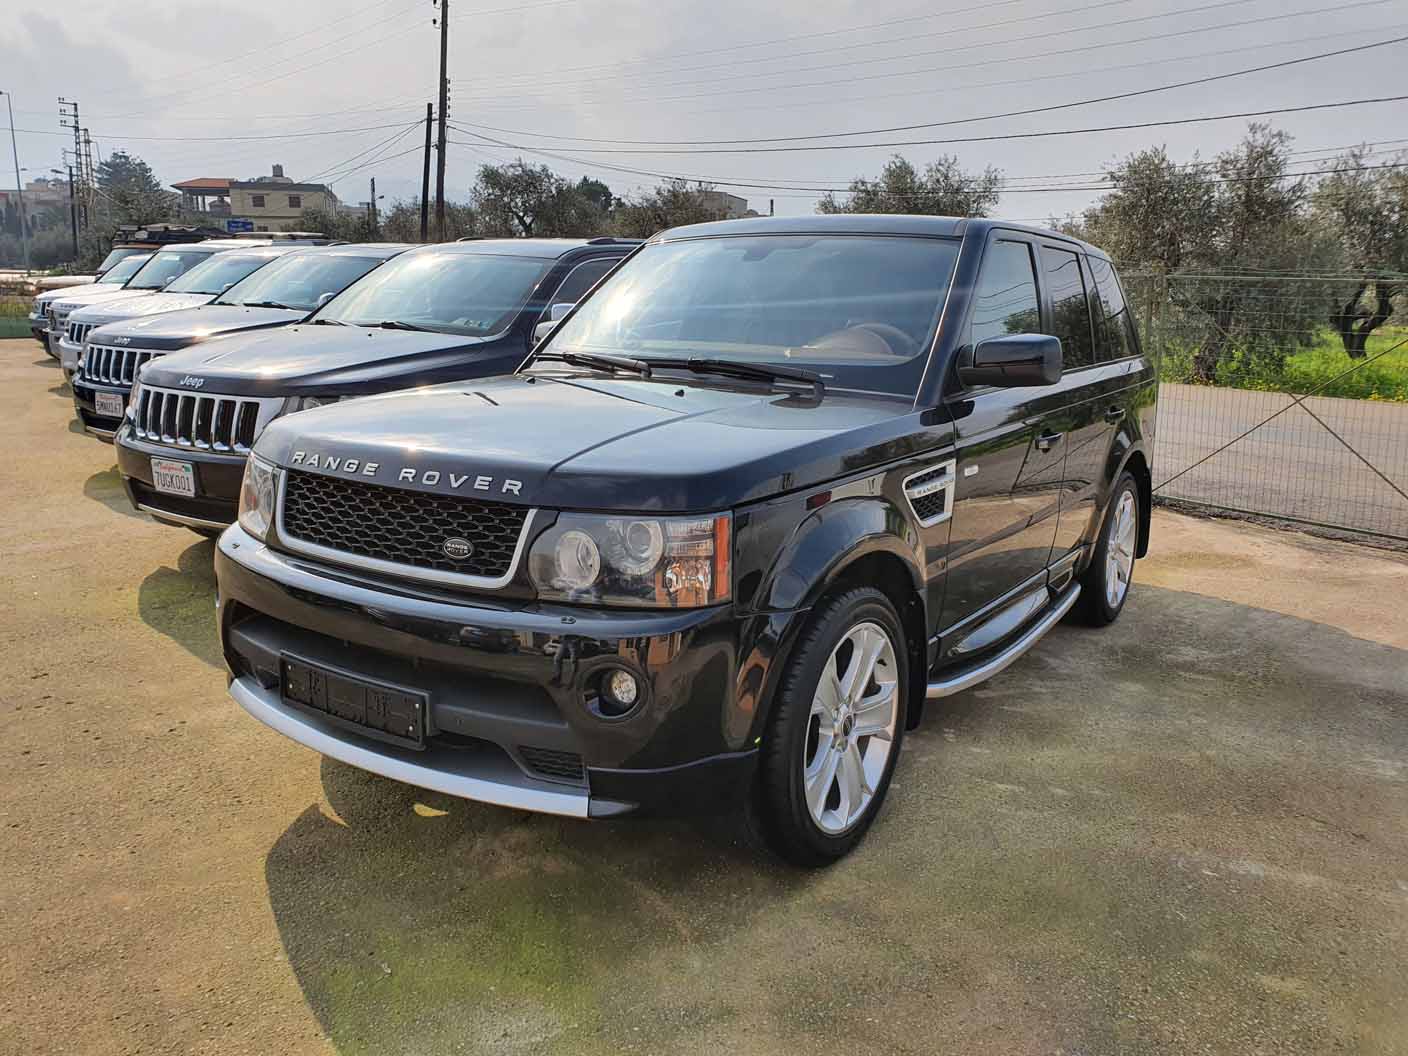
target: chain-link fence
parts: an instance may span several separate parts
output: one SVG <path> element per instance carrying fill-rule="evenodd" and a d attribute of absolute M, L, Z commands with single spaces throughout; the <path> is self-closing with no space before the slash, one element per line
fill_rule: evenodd
<path fill-rule="evenodd" d="M 1161 383 L 1154 449 L 1156 495 L 1205 506 L 1408 540 L 1408 330 L 1390 318 L 1365 335 L 1364 320 L 1377 314 L 1391 314 L 1394 297 L 1406 287 L 1398 276 L 1366 281 L 1360 276 L 1242 272 L 1225 274 L 1125 275 L 1130 297 L 1138 304 L 1146 348 L 1158 355 Z"/>

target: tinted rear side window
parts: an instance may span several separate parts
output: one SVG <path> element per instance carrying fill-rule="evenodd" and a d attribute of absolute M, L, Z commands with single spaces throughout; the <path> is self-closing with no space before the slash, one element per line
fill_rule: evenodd
<path fill-rule="evenodd" d="M 1091 365 L 1094 361 L 1094 355 L 1090 311 L 1086 288 L 1079 257 L 1075 252 L 1044 246 L 1041 251 L 1051 300 L 1053 316 L 1051 333 L 1061 340 L 1065 370 L 1069 370 Z"/>
<path fill-rule="evenodd" d="M 1137 354 L 1138 348 L 1132 317 L 1110 261 L 1090 256 L 1089 263 L 1099 297 L 1102 320 L 1103 339 L 1102 360 L 1118 359 Z"/>
<path fill-rule="evenodd" d="M 619 258 L 608 258 L 589 261 L 579 265 L 570 272 L 556 292 L 551 297 L 552 303 L 574 303 L 581 299 L 589 289 L 617 263 Z"/>
<path fill-rule="evenodd" d="M 1030 248 L 1026 242 L 996 241 L 988 248 L 976 292 L 971 325 L 970 342 L 975 346 L 985 339 L 1011 334 L 1038 332 L 1040 328 L 1037 289 Z"/>

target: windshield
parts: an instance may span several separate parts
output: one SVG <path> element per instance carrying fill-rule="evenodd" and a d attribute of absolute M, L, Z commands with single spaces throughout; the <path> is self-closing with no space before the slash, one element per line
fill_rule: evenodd
<path fill-rule="evenodd" d="M 337 294 L 378 265 L 384 258 L 310 252 L 301 252 L 281 257 L 248 277 L 216 300 L 215 304 L 281 306 L 309 311 L 317 307 L 322 296 Z"/>
<path fill-rule="evenodd" d="M 254 254 L 232 252 L 214 255 L 178 277 L 166 287 L 167 292 L 201 294 L 220 294 L 275 259 L 266 253 Z"/>
<path fill-rule="evenodd" d="M 142 266 L 151 256 L 146 253 L 138 253 L 125 256 L 104 273 L 102 277 L 98 280 L 100 284 L 122 284 L 127 282 Z"/>
<path fill-rule="evenodd" d="M 112 249 L 96 270 L 101 273 L 106 273 L 121 261 L 137 256 L 144 260 L 150 255 L 148 251 L 135 247 Z"/>
<path fill-rule="evenodd" d="M 553 261 L 540 258 L 438 251 L 424 252 L 411 251 L 385 264 L 337 297 L 316 314 L 314 320 L 369 326 L 391 321 L 448 333 L 478 336 L 494 335 L 507 327 Z"/>
<path fill-rule="evenodd" d="M 166 249 L 158 252 L 148 259 L 127 284 L 127 288 L 142 290 L 159 290 L 169 280 L 181 275 L 195 266 L 209 259 L 211 255 L 209 251 L 199 252 L 189 249 Z"/>
<path fill-rule="evenodd" d="M 935 323 L 954 269 L 959 241 L 926 237 L 765 235 L 686 240 L 649 245 L 625 264 L 554 333 L 548 346 L 551 353 L 606 353 L 641 359 L 691 357 L 725 359 L 747 364 L 799 367 L 819 373 L 830 387 L 911 395 L 917 390 Z"/>

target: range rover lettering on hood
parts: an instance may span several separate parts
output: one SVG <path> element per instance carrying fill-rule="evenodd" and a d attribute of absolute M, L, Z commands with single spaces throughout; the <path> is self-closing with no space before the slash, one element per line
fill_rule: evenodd
<path fill-rule="evenodd" d="M 497 490 L 499 494 L 521 495 L 522 482 L 511 478 L 500 479 L 485 475 L 446 473 L 436 470 L 418 470 L 412 467 L 402 467 L 394 473 L 396 482 L 418 483 L 432 487 L 448 484 L 448 490 L 467 490 L 490 492 Z M 306 468 L 372 477 L 380 476 L 383 467 L 380 463 L 349 458 L 343 458 L 296 450 L 291 453 L 290 464 Z"/>

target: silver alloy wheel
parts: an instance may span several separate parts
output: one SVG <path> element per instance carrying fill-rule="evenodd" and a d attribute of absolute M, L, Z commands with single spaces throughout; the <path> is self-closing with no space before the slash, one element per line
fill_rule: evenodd
<path fill-rule="evenodd" d="M 1137 531 L 1136 500 L 1133 491 L 1126 490 L 1122 493 L 1107 530 L 1106 579 L 1106 599 L 1110 609 L 1117 609 L 1127 593 L 1132 572 Z"/>
<path fill-rule="evenodd" d="M 898 669 L 894 646 L 888 632 L 874 621 L 864 621 L 851 628 L 830 654 L 815 692 L 803 750 L 803 786 L 810 814 L 823 833 L 841 835 L 861 820 L 869 808 L 892 751 L 898 712 Z"/>

